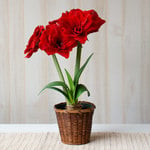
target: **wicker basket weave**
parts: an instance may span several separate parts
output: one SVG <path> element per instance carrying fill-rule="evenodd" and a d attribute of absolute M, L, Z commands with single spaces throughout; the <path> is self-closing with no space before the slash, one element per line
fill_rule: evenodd
<path fill-rule="evenodd" d="M 54 106 L 57 118 L 61 139 L 62 142 L 66 144 L 76 145 L 85 144 L 89 142 L 90 142 L 90 138 L 92 122 L 92 118 L 95 107 L 95 105 L 91 103 L 87 102 L 80 102 L 81 106 L 82 107 L 77 109 L 71 110 L 66 109 L 62 108 L 67 104 L 65 103 L 60 103 Z"/>

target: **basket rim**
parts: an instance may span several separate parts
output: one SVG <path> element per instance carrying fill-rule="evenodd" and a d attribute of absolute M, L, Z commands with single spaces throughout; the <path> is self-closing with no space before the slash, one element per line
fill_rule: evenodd
<path fill-rule="evenodd" d="M 65 104 L 66 106 L 66 102 L 62 102 L 54 105 L 54 108 L 55 112 L 66 113 L 75 113 L 88 112 L 93 112 L 96 107 L 95 104 L 92 103 L 87 101 L 79 101 L 79 103 L 90 104 L 92 107 L 81 109 L 83 108 L 73 109 L 75 110 L 61 109 L 56 107 L 63 104 L 64 105 Z"/>

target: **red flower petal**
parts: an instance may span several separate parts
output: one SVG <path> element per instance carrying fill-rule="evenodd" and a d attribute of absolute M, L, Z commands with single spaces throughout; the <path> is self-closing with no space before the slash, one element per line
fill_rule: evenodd
<path fill-rule="evenodd" d="M 24 54 L 28 54 L 24 57 L 26 58 L 30 58 L 31 57 L 33 53 L 38 51 L 39 46 L 38 46 L 40 38 L 41 35 L 43 30 L 44 30 L 44 27 L 42 26 L 37 26 L 34 31 L 34 32 L 30 38 L 27 46 L 26 47 L 25 51 L 24 49 Z"/>
<path fill-rule="evenodd" d="M 105 23 L 105 20 L 104 20 L 100 18 L 95 10 L 88 10 L 90 11 L 85 11 L 85 14 L 89 15 L 88 16 L 88 20 L 86 26 L 85 24 L 85 29 L 89 35 L 89 33 L 97 32 L 101 26 Z"/>

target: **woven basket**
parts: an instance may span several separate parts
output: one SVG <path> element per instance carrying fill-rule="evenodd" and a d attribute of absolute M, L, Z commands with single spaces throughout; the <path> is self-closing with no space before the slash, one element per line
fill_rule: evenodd
<path fill-rule="evenodd" d="M 61 138 L 61 141 L 66 144 L 77 145 L 85 144 L 89 142 L 90 142 L 91 128 L 92 122 L 92 118 L 95 107 L 95 105 L 91 103 L 82 101 L 83 102 L 80 102 L 81 107 L 71 110 L 66 109 L 66 103 L 60 103 L 55 105 L 54 108 L 56 113 L 57 119 L 58 124 Z"/>

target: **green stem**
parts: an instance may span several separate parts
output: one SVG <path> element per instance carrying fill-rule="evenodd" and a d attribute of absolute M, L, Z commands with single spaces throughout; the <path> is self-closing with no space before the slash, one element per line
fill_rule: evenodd
<path fill-rule="evenodd" d="M 75 67 L 74 78 L 76 74 L 80 68 L 81 55 L 82 47 L 81 43 L 79 41 L 77 47 L 76 61 Z"/>
<path fill-rule="evenodd" d="M 58 61 L 56 55 L 54 55 L 56 54 L 52 55 L 53 60 L 57 71 L 60 79 L 61 81 L 65 82 L 65 80 L 62 72 Z"/>
<path fill-rule="evenodd" d="M 60 79 L 62 81 L 65 83 L 65 80 L 62 72 L 57 58 L 55 54 L 53 55 L 52 56 L 53 60 L 57 71 Z M 66 102 L 67 106 L 71 104 L 69 102 L 66 98 Z M 66 92 L 68 94 L 67 90 L 64 88 L 63 87 L 64 92 Z"/>
<path fill-rule="evenodd" d="M 74 80 L 75 82 L 75 77 L 80 68 L 81 57 L 82 47 L 81 43 L 79 41 L 77 47 L 76 60 L 75 67 L 74 76 Z M 75 88 L 75 89 L 73 93 L 73 99 L 75 99 L 76 87 Z M 77 101 L 78 103 L 78 100 Z"/>

